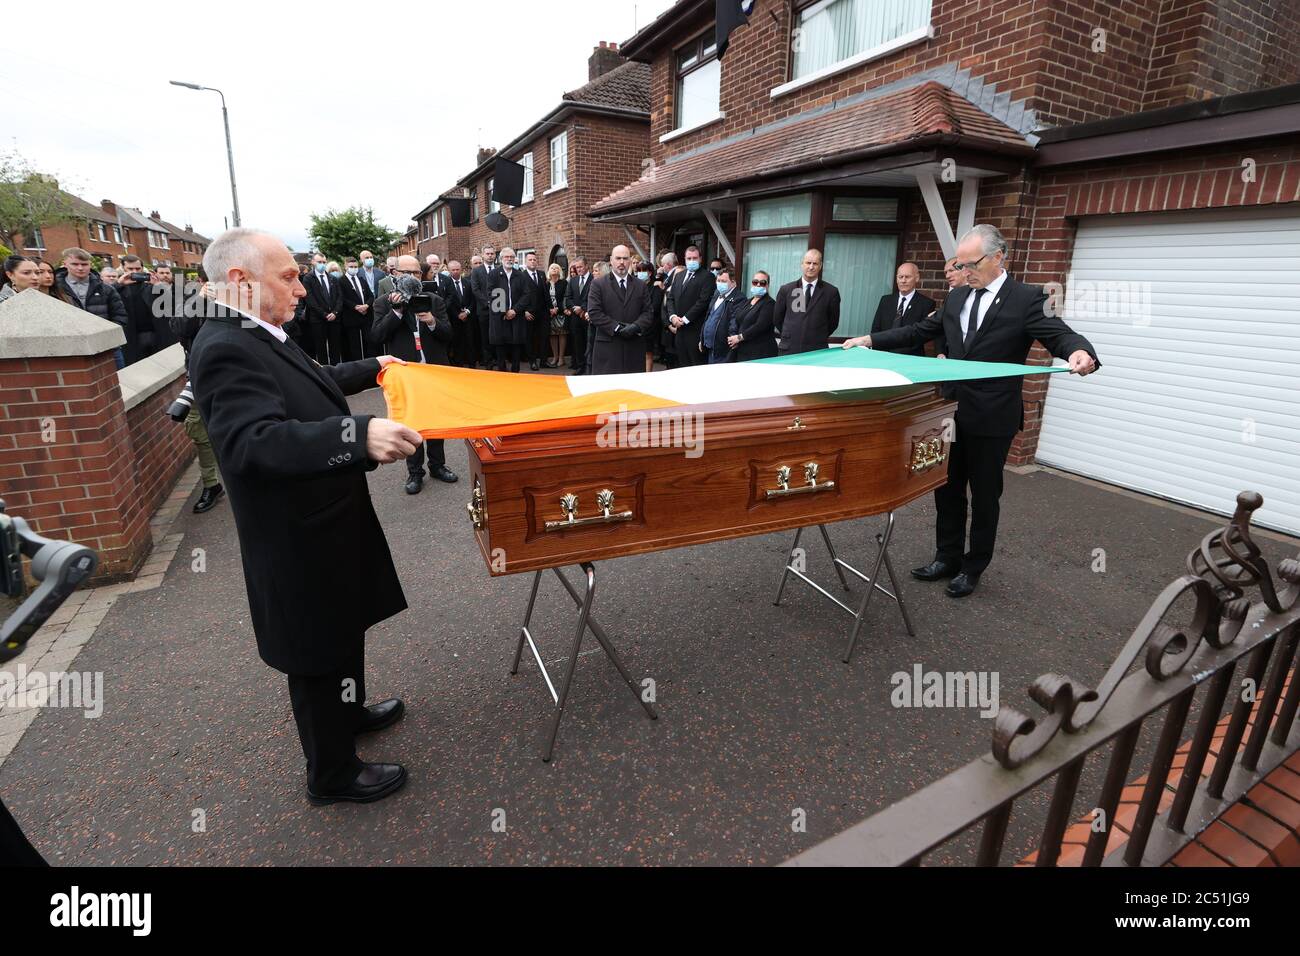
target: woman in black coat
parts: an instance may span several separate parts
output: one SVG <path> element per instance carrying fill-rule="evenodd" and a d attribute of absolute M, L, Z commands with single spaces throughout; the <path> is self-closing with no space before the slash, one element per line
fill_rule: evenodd
<path fill-rule="evenodd" d="M 735 324 L 736 334 L 729 336 L 728 343 L 733 347 L 737 361 L 774 357 L 778 352 L 773 322 L 774 318 L 775 302 L 767 290 L 770 283 L 770 277 L 764 271 L 756 271 L 751 281 L 750 296 L 735 305 L 731 318 Z"/>
<path fill-rule="evenodd" d="M 547 283 L 545 289 L 546 301 L 543 305 L 543 310 L 549 329 L 552 358 L 545 363 L 547 368 L 558 368 L 562 365 L 567 346 L 566 340 L 568 335 L 568 318 L 565 314 L 565 307 L 567 292 L 567 281 L 563 276 L 563 268 L 557 263 L 552 263 L 547 269 Z"/>

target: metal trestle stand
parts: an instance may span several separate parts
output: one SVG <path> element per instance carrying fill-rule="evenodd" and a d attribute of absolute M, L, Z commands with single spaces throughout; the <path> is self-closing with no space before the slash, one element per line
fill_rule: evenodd
<path fill-rule="evenodd" d="M 854 618 L 852 632 L 842 658 L 844 663 L 850 663 L 872 595 L 877 589 L 894 601 L 898 608 L 909 636 L 916 636 L 888 554 L 888 549 L 895 523 L 895 517 L 892 511 L 888 513 L 884 534 L 875 534 L 878 547 L 871 575 L 864 574 L 837 555 L 825 525 L 817 525 L 829 553 L 838 578 L 845 591 L 851 590 L 844 575 L 845 569 L 869 585 L 856 610 L 830 593 L 795 566 L 793 560 L 803 533 L 808 528 L 801 528 L 797 531 L 789 553 L 774 603 L 779 607 L 788 577 L 792 573 Z M 877 581 L 883 564 L 893 588 L 892 592 Z"/>
<path fill-rule="evenodd" d="M 593 563 L 583 562 L 581 566 L 586 578 L 586 592 L 581 594 L 558 567 L 551 568 L 579 609 L 573 643 L 562 685 L 557 691 L 529 628 L 543 571 L 539 570 L 534 574 L 528 603 L 510 673 L 516 675 L 525 641 L 531 650 L 555 704 L 554 714 L 547 744 L 542 760 L 548 763 L 551 759 L 565 705 L 573 680 L 584 634 L 589 629 L 651 719 L 657 719 L 658 715 L 654 705 L 643 698 L 641 688 L 636 684 L 605 631 L 590 614 L 595 592 L 595 572 Z"/>

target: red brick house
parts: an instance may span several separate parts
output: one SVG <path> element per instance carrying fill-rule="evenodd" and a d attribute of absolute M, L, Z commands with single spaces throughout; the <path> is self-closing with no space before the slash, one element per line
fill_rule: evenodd
<path fill-rule="evenodd" d="M 35 255 L 59 266 L 63 249 L 80 246 L 107 265 L 120 267 L 123 255 L 138 255 L 145 263 L 191 269 L 197 268 L 210 241 L 187 226 L 183 229 L 160 220 L 156 211 L 146 216 L 138 209 L 121 207 L 106 198 L 97 206 L 69 193 L 63 193 L 72 218 L 62 222 L 43 226 L 32 236 L 19 236 L 22 254 Z"/>
<path fill-rule="evenodd" d="M 587 216 L 588 207 L 599 198 L 640 175 L 650 155 L 649 67 L 623 59 L 616 45 L 602 42 L 589 59 L 589 83 L 563 95 L 559 104 L 499 150 L 480 149 L 475 168 L 413 217 L 417 224 L 419 259 L 432 252 L 461 261 L 468 270 L 469 258 L 485 244 L 514 246 L 522 264 L 525 251 L 536 251 L 543 265 L 558 261 L 565 269 L 574 256 L 607 258 L 614 244 L 627 243 L 647 248 L 648 234 L 620 224 L 593 223 Z M 491 201 L 493 167 L 498 155 L 526 166 L 523 202 L 517 207 L 500 207 Z M 449 195 L 471 198 L 471 225 L 454 228 L 445 200 Z M 483 218 L 499 208 L 511 222 L 507 231 L 499 234 L 488 229 Z"/>
<path fill-rule="evenodd" d="M 651 69 L 651 157 L 644 174 L 591 205 L 594 223 L 646 230 L 656 251 L 698 245 L 743 269 L 766 268 L 778 283 L 791 279 L 807 246 L 824 249 L 826 277 L 844 293 L 841 335 L 861 334 L 902 259 L 920 263 L 923 292 L 943 298 L 942 264 L 960 235 L 975 221 L 998 225 L 1010 244 L 1009 271 L 1028 282 L 1062 284 L 1065 318 L 1095 343 L 1106 368 L 1085 382 L 1060 375 L 1026 384 L 1026 428 L 1012 450 L 1012 464 L 1035 461 L 1212 510 L 1230 509 L 1236 490 L 1254 486 L 1265 494 L 1261 523 L 1300 533 L 1300 446 L 1288 425 L 1300 405 L 1287 365 L 1300 363 L 1300 137 L 1300 8 L 1285 0 L 967 1 L 757 0 L 748 25 L 734 32 L 722 62 L 716 58 L 711 0 L 682 0 L 622 45 L 621 53 Z"/>

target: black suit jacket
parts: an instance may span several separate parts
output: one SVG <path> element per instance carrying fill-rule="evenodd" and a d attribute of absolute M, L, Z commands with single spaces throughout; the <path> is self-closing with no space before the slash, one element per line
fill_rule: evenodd
<path fill-rule="evenodd" d="M 870 331 L 872 335 L 894 328 L 897 318 L 898 293 L 896 291 L 881 297 Z M 918 292 L 914 292 L 898 325 L 907 325 L 912 324 L 934 311 L 935 307 L 934 301 Z M 899 353 L 925 356 L 924 344 L 897 349 Z"/>
<path fill-rule="evenodd" d="M 489 299 L 492 277 L 494 273 L 501 270 L 495 264 L 490 270 L 485 264 L 472 268 L 469 278 L 471 290 L 475 298 L 476 304 L 476 314 L 480 317 L 489 316 L 491 311 Z"/>
<path fill-rule="evenodd" d="M 617 279 L 612 272 L 593 282 L 588 296 L 590 325 L 595 335 L 592 374 L 611 374 L 629 372 L 644 372 L 646 350 L 643 335 L 652 325 L 651 299 L 646 284 L 634 276 L 627 276 L 625 292 L 620 289 Z"/>
<path fill-rule="evenodd" d="M 810 303 L 803 303 L 803 278 L 781 286 L 775 299 L 774 314 L 774 325 L 780 338 L 779 349 L 780 354 L 800 353 L 825 348 L 838 326 L 840 315 L 840 294 L 838 288 L 822 279 L 817 280 Z"/>
<path fill-rule="evenodd" d="M 434 292 L 431 297 L 435 322 L 433 328 L 416 320 L 414 312 L 408 304 L 399 311 L 386 296 L 376 301 L 374 324 L 370 333 L 371 340 L 384 348 L 386 353 L 410 362 L 420 363 L 420 351 L 415 344 L 415 333 L 418 326 L 421 347 L 424 352 L 424 361 L 430 364 L 450 365 L 446 344 L 452 340 L 452 331 L 444 300 Z"/>
<path fill-rule="evenodd" d="M 491 272 L 486 298 L 490 316 L 489 339 L 491 345 L 524 345 L 531 325 L 526 319 L 525 312 L 532 312 L 536 315 L 533 297 L 534 287 L 523 270 L 516 268 L 507 273 L 504 267 Z M 514 320 L 505 318 L 511 309 L 516 313 Z"/>
<path fill-rule="evenodd" d="M 345 275 L 339 282 L 341 290 L 341 308 L 340 319 L 346 328 L 357 328 L 369 330 L 373 321 L 374 305 L 375 299 L 364 276 L 359 274 L 354 277 Z M 364 313 L 360 313 L 355 308 L 359 305 L 371 306 Z M 360 296 L 353 284 L 354 279 L 360 289 Z"/>
<path fill-rule="evenodd" d="M 566 308 L 572 309 L 574 308 L 587 309 L 591 287 L 594 278 L 590 272 L 581 277 L 573 277 L 567 280 L 566 295 Z"/>
<path fill-rule="evenodd" d="M 1052 355 L 1063 359 L 1079 349 L 1087 351 L 1100 366 L 1096 353 L 1087 339 L 1071 330 L 1060 318 L 1045 314 L 1046 295 L 1040 287 L 1027 285 L 1007 276 L 968 345 L 963 338 L 960 321 L 962 308 L 975 289 L 954 290 L 942 310 L 909 325 L 872 335 L 872 347 L 888 350 L 914 346 L 944 335 L 949 359 L 1023 364 L 1034 341 L 1040 341 Z M 956 419 L 958 427 L 971 436 L 1004 437 L 1014 435 L 1023 425 L 1022 377 L 1014 376 L 952 383 L 944 389 L 945 396 L 958 402 Z"/>
<path fill-rule="evenodd" d="M 749 298 L 743 299 L 735 308 L 734 318 L 737 328 L 737 332 L 743 336 L 743 340 L 735 350 L 737 361 L 774 357 L 778 354 L 773 321 L 775 302 L 771 296 L 765 293 L 757 302 L 752 304 Z"/>
<path fill-rule="evenodd" d="M 469 312 L 466 322 L 472 322 L 477 314 L 477 302 L 469 277 L 461 275 L 459 290 L 454 280 L 448 279 L 446 301 L 448 316 L 451 322 L 455 323 L 459 321 L 459 314 L 463 309 Z"/>
<path fill-rule="evenodd" d="M 375 385 L 380 364 L 372 359 L 321 367 L 290 340 L 282 344 L 270 332 L 219 306 L 198 332 L 190 353 L 188 372 L 228 492 L 240 542 L 252 624 L 263 661 L 286 673 L 323 674 L 337 669 L 359 651 L 367 628 L 407 607 L 385 538 L 370 500 L 365 472 L 377 466 L 366 455 L 366 435 L 372 415 L 352 414 L 344 397 Z"/>
<path fill-rule="evenodd" d="M 325 322 L 327 314 L 336 314 L 336 320 L 341 320 L 343 303 L 341 283 L 326 274 L 325 278 L 329 285 L 328 294 L 321 286 L 320 276 L 313 271 L 303 282 L 307 295 L 302 301 L 304 318 L 310 322 Z"/>

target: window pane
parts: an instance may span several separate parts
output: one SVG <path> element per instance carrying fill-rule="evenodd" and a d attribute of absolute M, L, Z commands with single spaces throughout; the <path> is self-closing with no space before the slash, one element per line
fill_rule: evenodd
<path fill-rule="evenodd" d="M 838 221 L 871 222 L 896 222 L 898 213 L 898 200 L 889 198 L 853 197 L 834 197 L 832 219 Z"/>
<path fill-rule="evenodd" d="M 552 138 L 551 143 L 551 170 L 550 183 L 551 187 L 558 187 L 567 184 L 567 131 Z"/>
<path fill-rule="evenodd" d="M 859 53 L 869 50 L 930 24 L 931 0 L 825 0 L 802 11 L 799 15 L 794 47 L 794 78 L 805 76 Z"/>
<path fill-rule="evenodd" d="M 697 60 L 697 48 L 694 44 L 688 49 L 678 53 L 677 62 L 677 66 L 679 71 L 683 70 L 693 65 Z"/>
<path fill-rule="evenodd" d="M 801 194 L 754 201 L 746 204 L 746 230 L 759 230 L 808 226 L 810 221 L 812 199 L 810 194 Z"/>
<path fill-rule="evenodd" d="M 678 128 L 689 127 L 707 120 L 717 115 L 719 111 L 720 70 L 722 65 L 719 60 L 714 60 L 691 73 L 683 79 L 679 85 L 678 106 Z"/>
<path fill-rule="evenodd" d="M 879 298 L 892 290 L 897 250 L 897 237 L 893 235 L 879 236 L 864 236 L 829 233 L 826 239 L 823 276 L 838 288 L 841 294 L 841 320 L 835 336 L 851 337 L 868 333 Z"/>
<path fill-rule="evenodd" d="M 527 202 L 532 200 L 534 195 L 533 182 L 533 156 L 530 151 L 522 158 L 521 165 L 525 166 L 523 177 L 522 202 Z"/>
<path fill-rule="evenodd" d="M 739 284 L 744 288 L 748 288 L 748 281 L 755 271 L 762 270 L 770 274 L 769 292 L 775 297 L 778 286 L 800 277 L 802 259 L 808 248 L 808 238 L 805 234 L 789 236 L 778 236 L 749 238 L 744 241 L 743 279 Z"/>

